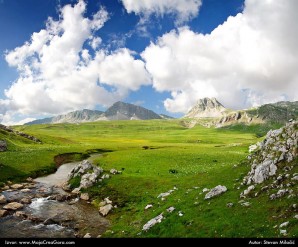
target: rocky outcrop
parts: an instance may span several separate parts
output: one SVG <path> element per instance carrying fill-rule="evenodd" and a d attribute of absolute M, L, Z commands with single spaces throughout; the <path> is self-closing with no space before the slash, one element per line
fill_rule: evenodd
<path fill-rule="evenodd" d="M 91 164 L 88 160 L 85 160 L 81 162 L 81 163 L 74 167 L 68 176 L 68 181 L 69 181 L 74 178 L 79 177 L 80 179 L 79 191 L 82 188 L 88 188 L 92 186 L 96 183 L 101 181 L 99 177 L 103 171 L 103 169 L 99 167 L 97 167 Z"/>
<path fill-rule="evenodd" d="M 7 144 L 5 140 L 0 140 L 0 152 L 4 152 L 7 151 Z"/>
<path fill-rule="evenodd" d="M 227 191 L 227 188 L 225 186 L 219 185 L 215 187 L 208 192 L 205 196 L 205 200 L 208 199 L 212 198 L 221 194 Z"/>
<path fill-rule="evenodd" d="M 19 136 L 21 136 L 25 138 L 33 141 L 38 143 L 42 143 L 40 142 L 42 141 L 37 138 L 28 134 L 24 133 L 20 131 L 14 130 L 11 128 L 4 125 L 0 124 L 0 129 L 1 129 L 7 132 L 13 133 Z"/>
<path fill-rule="evenodd" d="M 221 103 L 216 100 L 216 98 L 202 98 L 204 99 L 199 99 L 196 104 L 184 117 L 185 118 L 215 118 L 223 116 L 226 109 Z"/>
<path fill-rule="evenodd" d="M 253 184 L 259 184 L 276 174 L 279 168 L 280 164 L 292 162 L 296 158 L 298 154 L 297 144 L 298 136 L 298 132 L 297 130 L 298 126 L 297 122 L 290 122 L 286 126 L 276 130 L 271 130 L 267 133 L 266 137 L 263 141 L 258 144 L 258 150 L 253 154 L 248 157 L 251 163 L 251 170 L 245 178 L 244 177 L 243 183 L 248 185 Z"/>

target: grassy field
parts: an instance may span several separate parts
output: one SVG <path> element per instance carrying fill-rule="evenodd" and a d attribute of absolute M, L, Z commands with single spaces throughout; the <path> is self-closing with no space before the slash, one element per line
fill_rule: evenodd
<path fill-rule="evenodd" d="M 248 154 L 248 146 L 257 142 L 266 131 L 262 126 L 243 127 L 239 126 L 219 129 L 196 126 L 190 129 L 183 127 L 179 120 L 152 120 L 148 121 L 116 121 L 79 124 L 67 124 L 20 126 L 14 128 L 42 139 L 42 144 L 38 144 L 12 134 L 0 132 L 0 139 L 8 140 L 9 150 L 0 154 L 0 183 L 9 180 L 21 180 L 29 176 L 35 176 L 53 171 L 56 165 L 54 157 L 60 154 L 69 153 L 77 153 L 71 157 L 79 160 L 87 154 L 97 150 L 106 151 L 102 156 L 96 159 L 95 163 L 107 171 L 113 168 L 121 170 L 122 174 L 112 176 L 103 183 L 88 190 L 92 197 L 92 205 L 97 206 L 100 201 L 107 196 L 118 206 L 107 216 L 112 222 L 111 229 L 104 234 L 105 237 L 280 237 L 278 228 L 273 227 L 285 221 L 281 213 L 295 202 L 295 198 L 284 200 L 278 199 L 270 202 L 267 195 L 261 195 L 256 198 L 249 199 L 251 207 L 244 207 L 239 204 L 239 194 L 244 189 L 237 189 L 240 185 L 241 179 L 250 169 L 249 165 L 243 161 Z M 228 188 L 227 192 L 219 197 L 209 200 L 204 200 L 203 188 L 212 188 L 219 184 L 224 185 Z M 166 219 L 146 232 L 142 231 L 143 224 L 163 212 Z M 297 224 L 293 219 L 287 229 L 289 237 L 298 236 Z M 174 188 L 178 188 L 163 201 L 156 197 L 161 193 Z M 169 213 L 165 210 L 171 206 L 175 207 L 175 212 Z M 146 204 L 153 204 L 152 208 L 144 210 Z M 235 205 L 230 208 L 225 205 L 231 202 Z"/>

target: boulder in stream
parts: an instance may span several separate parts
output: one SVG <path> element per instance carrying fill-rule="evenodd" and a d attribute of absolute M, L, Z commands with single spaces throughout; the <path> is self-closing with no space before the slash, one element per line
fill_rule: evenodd
<path fill-rule="evenodd" d="M 23 208 L 23 204 L 16 202 L 12 202 L 10 203 L 9 203 L 2 208 L 4 209 L 11 210 L 15 210 L 13 211 Z"/>

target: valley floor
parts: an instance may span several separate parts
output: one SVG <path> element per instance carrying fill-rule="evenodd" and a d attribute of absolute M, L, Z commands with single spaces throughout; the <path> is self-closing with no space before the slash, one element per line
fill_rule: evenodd
<path fill-rule="evenodd" d="M 18 130 L 34 136 L 41 140 L 41 144 L 16 136 L 11 133 L 0 132 L 0 139 L 5 139 L 8 143 L 8 151 L 0 153 L 0 182 L 4 183 L 8 180 L 19 181 L 31 176 L 35 177 L 55 170 L 57 164 L 64 163 L 70 160 L 77 160 L 84 159 L 91 153 L 101 151 L 103 155 L 95 159 L 94 163 L 108 171 L 113 168 L 122 171 L 122 174 L 112 176 L 99 186 L 88 189 L 88 193 L 92 196 L 92 203 L 96 208 L 104 198 L 109 197 L 117 206 L 107 217 L 113 225 L 102 237 L 232 237 L 282 237 L 278 226 L 292 213 L 288 211 L 295 202 L 296 198 L 270 200 L 266 194 L 262 194 L 258 197 L 246 199 L 251 205 L 245 208 L 239 196 L 243 189 L 240 184 L 243 178 L 251 168 L 245 161 L 248 154 L 248 146 L 260 140 L 260 133 L 266 133 L 262 126 L 241 127 L 216 129 L 199 126 L 189 129 L 184 127 L 179 120 L 151 120 L 149 121 L 116 121 L 79 124 L 34 125 L 14 127 Z M 218 185 L 223 185 L 227 187 L 227 192 L 215 198 L 208 200 L 203 200 L 206 193 L 202 192 L 204 188 L 210 189 Z M 142 230 L 145 223 L 162 213 L 164 217 L 163 221 L 147 231 Z M 298 232 L 297 220 L 292 219 L 287 229 L 287 237 L 296 237 Z M 157 196 L 174 188 L 174 191 L 162 200 Z M 172 213 L 166 211 L 171 207 L 176 208 Z M 144 209 L 148 204 L 152 204 L 152 208 Z M 61 155 L 69 152 L 68 156 Z M 296 167 L 293 172 L 298 172 Z"/>

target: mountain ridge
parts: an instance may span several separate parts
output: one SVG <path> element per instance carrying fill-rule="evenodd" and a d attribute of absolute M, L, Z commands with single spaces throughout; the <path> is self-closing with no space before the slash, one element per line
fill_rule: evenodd
<path fill-rule="evenodd" d="M 162 114 L 158 114 L 150 110 L 143 107 L 128 103 L 117 101 L 104 112 L 102 111 L 85 109 L 81 110 L 73 111 L 66 114 L 59 115 L 52 117 L 42 119 L 38 119 L 24 124 L 24 125 L 43 124 L 70 123 L 78 123 L 85 122 L 117 120 L 138 120 L 161 119 L 169 119 L 173 117 Z"/>

